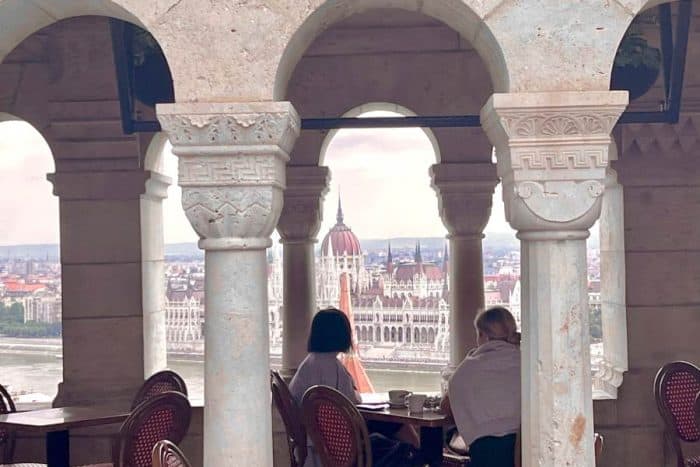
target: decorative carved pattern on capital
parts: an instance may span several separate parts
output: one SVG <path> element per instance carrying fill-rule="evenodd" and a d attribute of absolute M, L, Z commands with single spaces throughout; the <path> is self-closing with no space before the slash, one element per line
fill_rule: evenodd
<path fill-rule="evenodd" d="M 566 181 L 547 181 L 542 183 L 533 181 L 518 182 L 515 186 L 515 193 L 518 198 L 522 199 L 530 210 L 538 217 L 548 222 L 564 223 L 572 219 L 577 219 L 585 215 L 593 206 L 597 199 L 603 194 L 604 186 L 599 180 L 587 180 L 582 182 Z"/>
<path fill-rule="evenodd" d="M 284 189 L 285 183 L 284 176 L 285 160 L 275 154 L 268 155 L 252 155 L 231 157 L 213 156 L 204 156 L 189 158 L 179 158 L 179 185 L 184 187 L 189 186 L 253 185 L 274 185 Z"/>
<path fill-rule="evenodd" d="M 505 110 L 501 114 L 502 126 L 510 139 L 527 138 L 538 138 L 583 136 L 587 137 L 599 135 L 605 137 L 609 135 L 621 113 L 605 111 L 597 112 L 593 109 L 573 107 L 574 108 L 549 109 L 540 107 L 536 112 L 524 112 L 514 109 Z"/>
<path fill-rule="evenodd" d="M 212 187 L 190 188 L 184 189 L 182 196 L 182 205 L 190 222 L 195 230 L 202 239 L 244 238 L 267 238 L 272 232 L 277 222 L 282 203 L 282 191 L 274 187 L 239 187 L 227 186 L 225 187 Z"/>
<path fill-rule="evenodd" d="M 158 117 L 173 146 L 173 151 L 179 158 L 179 184 L 183 187 L 182 204 L 186 214 L 195 230 L 202 239 L 200 246 L 207 249 L 229 249 L 264 248 L 270 243 L 269 238 L 277 223 L 283 204 L 282 195 L 285 185 L 285 165 L 289 158 L 288 153 L 299 133 L 299 118 L 291 104 L 284 102 L 262 102 L 233 104 L 199 103 L 158 105 Z"/>
<path fill-rule="evenodd" d="M 289 102 L 264 102 L 260 103 L 236 104 L 213 104 L 203 103 L 158 105 L 158 118 L 163 128 L 168 134 L 174 148 L 192 146 L 225 146 L 231 149 L 239 146 L 239 151 L 245 152 L 247 146 L 277 146 L 286 154 L 290 151 L 300 131 L 300 119 Z"/>
<path fill-rule="evenodd" d="M 432 185 L 438 196 L 438 209 L 444 224 L 451 236 L 480 236 L 489 220 L 491 211 L 494 190 L 498 182 L 495 165 L 490 163 L 445 163 L 432 165 L 430 170 Z"/>
<path fill-rule="evenodd" d="M 617 367 L 607 361 L 603 361 L 595 368 L 592 375 L 594 395 L 597 399 L 617 399 L 618 392 L 618 388 L 622 385 L 625 369 Z"/>
<path fill-rule="evenodd" d="M 303 167 L 287 166 L 287 188 L 284 194 L 284 204 L 278 224 L 278 231 L 282 238 L 283 243 L 315 241 L 322 221 L 322 204 L 329 187 L 330 173 L 327 167 Z"/>
<path fill-rule="evenodd" d="M 507 218 L 513 227 L 519 230 L 584 230 L 590 227 L 598 216 L 611 143 L 610 133 L 627 103 L 627 94 L 616 92 L 555 92 L 526 94 L 495 94 L 481 112 L 484 129 L 497 147 L 498 171 L 504 183 L 504 198 Z"/>

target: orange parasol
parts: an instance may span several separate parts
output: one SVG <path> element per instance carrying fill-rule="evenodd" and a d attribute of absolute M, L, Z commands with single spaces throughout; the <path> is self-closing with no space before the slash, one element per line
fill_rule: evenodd
<path fill-rule="evenodd" d="M 353 378 L 358 391 L 362 393 L 370 393 L 374 392 L 373 386 L 361 362 L 354 332 L 354 323 L 350 293 L 349 278 L 347 273 L 340 274 L 340 298 L 339 309 L 345 313 L 350 323 L 352 340 L 352 347 L 348 353 L 342 355 L 341 360 L 346 368 Z"/>

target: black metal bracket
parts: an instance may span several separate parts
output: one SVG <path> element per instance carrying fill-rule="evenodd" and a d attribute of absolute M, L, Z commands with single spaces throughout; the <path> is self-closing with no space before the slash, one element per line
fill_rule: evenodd
<path fill-rule="evenodd" d="M 673 26 L 671 4 L 666 3 L 659 6 L 659 17 L 665 99 L 662 110 L 650 112 L 625 111 L 618 122 L 622 124 L 637 123 L 668 123 L 673 124 L 679 121 L 692 8 L 692 0 L 680 0 L 675 35 Z M 458 128 L 479 127 L 481 124 L 479 115 L 454 115 L 446 116 L 371 117 L 365 118 L 302 118 L 301 129 L 319 131 L 338 129 L 422 127 L 423 128 Z M 159 122 L 136 120 L 134 113 L 134 72 L 132 64 L 129 35 L 133 26 L 118 20 L 110 20 L 111 29 L 121 108 L 123 130 L 126 135 L 136 132 L 156 132 L 161 130 Z"/>
<path fill-rule="evenodd" d="M 132 48 L 132 37 L 135 26 L 120 20 L 110 18 L 110 25 L 112 46 L 116 72 L 122 124 L 123 134 L 131 134 L 139 132 L 158 132 L 162 130 L 158 121 L 138 120 L 135 115 L 135 103 L 134 88 L 135 76 L 132 58 L 133 54 Z"/>

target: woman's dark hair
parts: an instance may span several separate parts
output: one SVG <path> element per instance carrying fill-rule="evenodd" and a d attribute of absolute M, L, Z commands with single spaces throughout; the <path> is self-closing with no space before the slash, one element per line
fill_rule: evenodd
<path fill-rule="evenodd" d="M 351 327 L 347 316 L 341 311 L 335 308 L 328 308 L 319 311 L 313 319 L 307 347 L 307 352 L 347 352 L 352 347 Z"/>

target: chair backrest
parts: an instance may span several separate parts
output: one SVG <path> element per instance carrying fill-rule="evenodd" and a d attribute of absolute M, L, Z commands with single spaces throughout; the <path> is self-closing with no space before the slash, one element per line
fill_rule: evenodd
<path fill-rule="evenodd" d="M 134 409 L 145 400 L 155 395 L 170 391 L 180 392 L 187 397 L 187 388 L 183 379 L 176 373 L 170 370 L 164 370 L 154 374 L 147 379 L 141 387 L 134 398 L 131 409 Z"/>
<path fill-rule="evenodd" d="M 658 409 L 664 421 L 666 432 L 676 452 L 679 466 L 684 466 L 685 462 L 682 450 L 681 441 L 691 443 L 700 441 L 700 428 L 695 417 L 694 403 L 700 388 L 700 368 L 688 362 L 674 362 L 666 365 L 659 370 L 654 381 L 654 394 Z"/>
<path fill-rule="evenodd" d="M 324 386 L 313 386 L 305 392 L 302 402 L 302 413 L 307 432 L 313 441 L 314 449 L 317 453 L 324 467 L 372 467 L 372 459 L 370 443 L 365 421 L 352 402 L 335 389 Z"/>
<path fill-rule="evenodd" d="M 161 440 L 156 443 L 152 453 L 152 463 L 153 467 L 191 467 L 191 465 L 185 456 L 175 444 L 168 440 Z"/>
<path fill-rule="evenodd" d="M 699 427 L 700 425 L 700 392 L 697 393 L 694 406 L 695 410 L 695 415 L 696 423 Z"/>
<path fill-rule="evenodd" d="M 307 456 L 307 438 L 300 411 L 287 385 L 277 371 L 271 371 L 271 390 L 274 402 L 279 412 L 285 426 L 291 463 L 291 467 L 303 467 Z"/>
<path fill-rule="evenodd" d="M 151 467 L 153 449 L 157 442 L 164 440 L 168 440 L 176 444 L 181 442 L 188 430 L 191 416 L 191 409 L 188 399 L 181 392 L 169 391 L 151 397 L 136 407 L 121 427 L 117 443 L 113 449 L 113 461 L 114 467 Z"/>
<path fill-rule="evenodd" d="M 13 432 L 4 429 L 0 429 L 0 463 L 11 463 L 14 455 L 15 441 L 15 436 Z M 16 407 L 9 393 L 4 386 L 0 385 L 0 414 L 3 414 L 16 412 Z"/>

